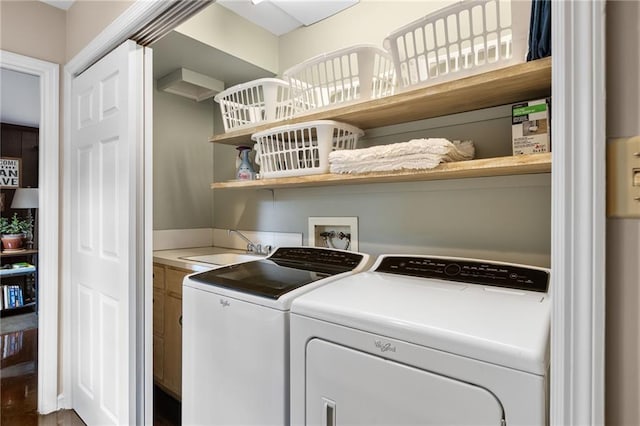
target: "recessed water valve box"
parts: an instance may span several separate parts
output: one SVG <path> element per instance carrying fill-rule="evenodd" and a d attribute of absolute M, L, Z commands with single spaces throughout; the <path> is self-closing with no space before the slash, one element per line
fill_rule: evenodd
<path fill-rule="evenodd" d="M 358 251 L 358 217 L 308 217 L 309 229 L 308 245 L 312 247 L 320 247 L 353 251 Z"/>

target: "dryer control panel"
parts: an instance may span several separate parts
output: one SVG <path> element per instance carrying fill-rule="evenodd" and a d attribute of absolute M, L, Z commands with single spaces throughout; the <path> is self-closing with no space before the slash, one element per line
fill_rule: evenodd
<path fill-rule="evenodd" d="M 493 263 L 473 260 L 414 256 L 386 256 L 380 263 L 375 271 L 395 274 L 453 281 L 475 284 L 542 292 L 548 292 L 549 274 L 546 270 L 502 263 Z"/>

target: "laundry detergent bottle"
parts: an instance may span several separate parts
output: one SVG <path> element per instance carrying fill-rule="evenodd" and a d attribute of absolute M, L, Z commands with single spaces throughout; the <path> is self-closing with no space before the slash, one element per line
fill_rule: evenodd
<path fill-rule="evenodd" d="M 256 175 L 251 163 L 249 156 L 252 148 L 245 146 L 240 146 L 236 148 L 239 152 L 238 153 L 239 163 L 237 167 L 236 178 L 239 180 L 254 180 Z"/>

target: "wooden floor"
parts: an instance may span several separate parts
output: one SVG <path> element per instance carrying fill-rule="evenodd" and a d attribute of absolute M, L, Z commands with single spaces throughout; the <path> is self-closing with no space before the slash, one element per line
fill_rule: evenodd
<path fill-rule="evenodd" d="M 9 323 L 18 324 L 33 324 L 32 318 L 20 318 L 16 316 L 7 321 L 8 317 L 1 319 L 2 331 L 0 335 L 0 355 L 1 359 L 0 370 L 0 397 L 1 401 L 0 414 L 0 426 L 30 426 L 34 425 L 49 426 L 57 425 L 72 426 L 84 426 L 85 424 L 73 410 L 63 410 L 43 416 L 37 415 L 37 328 L 29 328 L 18 331 L 15 326 L 8 327 Z M 154 386 L 154 426 L 172 426 L 181 424 L 181 404 Z"/>

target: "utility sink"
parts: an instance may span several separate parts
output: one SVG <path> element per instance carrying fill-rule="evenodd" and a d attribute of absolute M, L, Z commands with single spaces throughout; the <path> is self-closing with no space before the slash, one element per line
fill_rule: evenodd
<path fill-rule="evenodd" d="M 205 255 L 193 256 L 185 257 L 181 257 L 181 259 L 197 262 L 206 263 L 216 265 L 224 265 L 241 262 L 256 260 L 264 258 L 264 256 L 248 254 L 234 253 L 228 252 L 230 253 L 224 253 Z"/>

